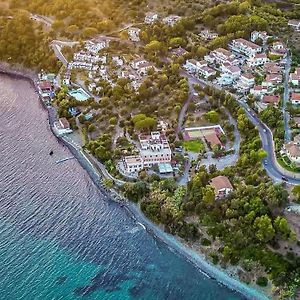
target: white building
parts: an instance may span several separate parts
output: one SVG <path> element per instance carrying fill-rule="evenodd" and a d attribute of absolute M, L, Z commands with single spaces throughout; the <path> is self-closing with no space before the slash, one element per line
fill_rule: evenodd
<path fill-rule="evenodd" d="M 241 73 L 241 69 L 237 66 L 236 66 L 226 63 L 227 64 L 223 64 L 220 69 L 221 69 L 222 72 L 230 75 L 233 79 L 234 80 L 240 77 Z"/>
<path fill-rule="evenodd" d="M 291 93 L 290 98 L 291 103 L 294 105 L 299 105 L 300 103 L 300 93 Z"/>
<path fill-rule="evenodd" d="M 217 80 L 218 84 L 218 85 L 223 86 L 227 86 L 233 84 L 234 79 L 230 74 L 224 73 L 222 74 L 221 75 Z"/>
<path fill-rule="evenodd" d="M 292 141 L 284 145 L 284 149 L 287 155 L 291 162 L 292 162 L 299 166 L 300 164 L 300 150 L 299 146 L 296 142 Z"/>
<path fill-rule="evenodd" d="M 215 32 L 211 31 L 207 29 L 203 30 L 199 33 L 199 36 L 205 40 L 212 40 L 218 37 L 218 34 Z"/>
<path fill-rule="evenodd" d="M 88 62 L 83 62 L 76 61 L 69 63 L 68 67 L 71 69 L 77 69 L 92 70 L 93 66 L 93 64 Z"/>
<path fill-rule="evenodd" d="M 198 73 L 200 68 L 207 66 L 207 62 L 203 60 L 202 61 L 198 61 L 194 59 L 188 59 L 185 64 L 184 67 L 189 73 Z"/>
<path fill-rule="evenodd" d="M 87 50 L 93 54 L 96 55 L 101 50 L 108 47 L 109 45 L 109 39 L 105 38 L 101 38 L 96 42 L 91 41 L 87 41 L 85 45 L 86 50 Z"/>
<path fill-rule="evenodd" d="M 241 75 L 240 80 L 241 84 L 246 87 L 249 88 L 253 87 L 255 83 L 255 77 L 250 73 L 245 73 Z"/>
<path fill-rule="evenodd" d="M 252 33 L 251 31 L 251 36 L 250 38 L 251 42 L 255 43 L 257 39 L 261 39 L 264 45 L 265 44 L 266 44 L 269 38 L 273 37 L 269 35 L 268 34 L 266 31 L 253 31 Z"/>
<path fill-rule="evenodd" d="M 141 134 L 139 137 L 140 147 L 140 151 L 139 149 L 140 155 L 138 156 L 132 156 L 124 157 L 123 162 L 125 169 L 128 173 L 136 172 L 141 170 L 145 168 L 150 168 L 156 165 L 163 164 L 171 162 L 171 150 L 168 142 L 164 134 L 157 132 L 151 132 L 150 136 Z"/>
<path fill-rule="evenodd" d="M 140 58 L 133 60 L 131 63 L 132 68 L 136 70 L 140 68 L 138 67 L 143 64 L 148 63 L 148 61 L 144 59 Z"/>
<path fill-rule="evenodd" d="M 210 52 L 210 54 L 205 56 L 204 59 L 210 63 L 223 64 L 227 62 L 228 63 L 232 63 L 235 58 L 235 55 L 231 52 L 223 48 L 219 48 L 215 50 Z"/>
<path fill-rule="evenodd" d="M 182 17 L 175 15 L 170 15 L 170 16 L 163 18 L 162 22 L 167 25 L 172 27 L 173 26 L 180 20 L 182 19 Z"/>
<path fill-rule="evenodd" d="M 247 61 L 248 66 L 251 67 L 255 67 L 263 65 L 268 61 L 268 58 L 266 54 L 264 53 L 256 53 L 255 55 L 250 57 Z"/>
<path fill-rule="evenodd" d="M 140 34 L 141 29 L 139 28 L 134 27 L 130 27 L 128 30 L 129 39 L 132 41 L 137 42 L 141 41 L 140 40 L 139 34 Z"/>
<path fill-rule="evenodd" d="M 198 71 L 201 76 L 202 76 L 206 79 L 212 76 L 215 76 L 216 75 L 216 71 L 213 69 L 207 66 L 204 66 L 200 68 L 199 71 Z"/>
<path fill-rule="evenodd" d="M 116 64 L 118 66 L 123 66 L 124 62 L 123 59 L 118 56 L 113 56 L 112 58 L 112 62 Z"/>
<path fill-rule="evenodd" d="M 71 74 L 70 70 L 67 70 L 64 75 L 63 81 L 63 85 L 70 85 L 71 81 Z"/>
<path fill-rule="evenodd" d="M 261 99 L 264 95 L 268 93 L 268 88 L 265 86 L 261 85 L 257 85 L 255 86 L 250 90 L 250 94 L 251 94 L 256 98 Z"/>
<path fill-rule="evenodd" d="M 141 148 L 140 150 L 140 154 L 144 163 L 145 167 L 151 167 L 154 165 L 161 163 L 171 163 L 171 150 L 169 144 L 165 135 L 159 132 L 151 132 L 150 136 L 146 135 L 140 135 L 139 140 Z"/>
<path fill-rule="evenodd" d="M 127 173 L 135 173 L 140 171 L 145 168 L 141 157 L 139 156 L 127 156 L 123 158 L 123 161 L 124 167 Z"/>
<path fill-rule="evenodd" d="M 158 15 L 157 13 L 153 12 L 150 12 L 146 13 L 144 21 L 147 24 L 152 24 L 157 21 L 159 16 Z"/>
<path fill-rule="evenodd" d="M 290 74 L 289 77 L 289 82 L 296 86 L 300 85 L 300 68 L 296 68 L 295 72 Z"/>
<path fill-rule="evenodd" d="M 229 44 L 229 48 L 232 49 L 232 50 L 245 55 L 249 57 L 254 56 L 255 56 L 256 53 L 260 53 L 262 51 L 262 47 L 252 42 L 246 40 L 242 38 L 238 38 L 240 39 L 235 39 Z"/>
<path fill-rule="evenodd" d="M 67 119 L 65 118 L 58 118 L 60 119 L 56 122 L 54 122 L 54 126 L 53 129 L 56 135 L 59 136 L 64 136 L 62 135 L 68 134 L 74 132 L 70 129 L 70 125 Z"/>

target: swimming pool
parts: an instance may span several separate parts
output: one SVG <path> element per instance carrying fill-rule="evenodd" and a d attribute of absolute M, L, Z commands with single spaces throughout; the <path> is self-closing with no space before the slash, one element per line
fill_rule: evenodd
<path fill-rule="evenodd" d="M 80 88 L 76 90 L 72 90 L 68 92 L 69 95 L 73 97 L 78 101 L 85 101 L 91 97 L 81 88 Z"/>

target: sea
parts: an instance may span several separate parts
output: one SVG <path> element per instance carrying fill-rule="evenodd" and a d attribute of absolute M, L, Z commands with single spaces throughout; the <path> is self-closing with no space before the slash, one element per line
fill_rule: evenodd
<path fill-rule="evenodd" d="M 97 188 L 87 173 L 75 159 L 56 164 L 56 161 L 71 156 L 70 152 L 53 136 L 49 128 L 47 113 L 40 103 L 35 90 L 28 81 L 0 75 L 0 300 L 39 300 L 113 299 L 117 300 L 136 299 L 209 300 L 226 299 L 230 300 L 245 299 L 244 297 L 203 274 L 198 267 L 149 232 L 126 213 L 124 208 L 107 197 Z M 48 154 L 53 150 L 53 156 Z"/>

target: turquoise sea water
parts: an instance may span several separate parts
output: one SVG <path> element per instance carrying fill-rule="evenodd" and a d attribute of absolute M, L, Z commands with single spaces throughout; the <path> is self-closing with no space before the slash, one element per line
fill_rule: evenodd
<path fill-rule="evenodd" d="M 243 297 L 204 275 L 183 257 L 172 251 L 163 243 L 155 238 L 129 216 L 123 208 L 111 201 L 96 188 L 87 174 L 75 159 L 56 165 L 55 160 L 70 156 L 69 151 L 59 144 L 49 131 L 46 112 L 41 107 L 34 91 L 27 82 L 0 76 L 0 237 L 0 299 L 7 300 L 24 299 L 28 300 L 37 299 L 51 300 L 64 299 L 214 299 L 243 299 Z M 54 152 L 54 156 L 49 155 L 50 149 Z"/>

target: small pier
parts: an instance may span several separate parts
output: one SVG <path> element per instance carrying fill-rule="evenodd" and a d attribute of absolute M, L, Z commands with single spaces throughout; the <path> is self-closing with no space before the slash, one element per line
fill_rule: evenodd
<path fill-rule="evenodd" d="M 59 164 L 64 162 L 75 158 L 76 157 L 72 156 L 70 157 L 64 158 L 56 161 L 56 164 Z"/>

